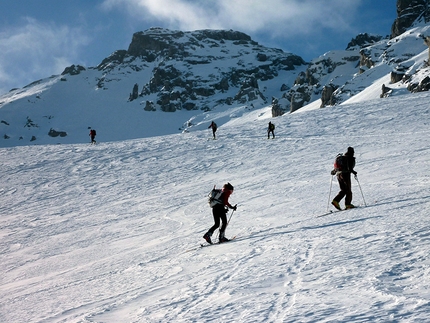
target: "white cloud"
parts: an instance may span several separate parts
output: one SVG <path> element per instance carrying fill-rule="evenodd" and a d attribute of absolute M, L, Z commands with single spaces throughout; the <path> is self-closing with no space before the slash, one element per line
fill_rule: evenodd
<path fill-rule="evenodd" d="M 286 39 L 303 35 L 309 35 L 322 29 L 327 29 L 349 31 L 351 22 L 362 0 L 351 1 L 339 0 L 247 0 L 211 0 L 201 1 L 179 0 L 104 0 L 103 7 L 108 10 L 119 8 L 126 8 L 133 19 L 158 23 L 163 26 L 169 25 L 169 28 L 184 30 L 192 30 L 208 28 L 219 29 L 233 29 L 250 33 L 265 33 Z"/>
<path fill-rule="evenodd" d="M 216 28 L 219 24 L 211 18 L 211 14 L 217 14 L 217 12 L 212 11 L 213 1 L 198 2 L 194 3 L 189 1 L 177 0 L 105 0 L 102 7 L 107 10 L 112 10 L 118 8 L 124 8 L 134 19 L 147 22 L 148 21 L 159 23 L 159 25 L 166 26 L 170 28 L 185 30 L 193 30 L 203 28 Z"/>
<path fill-rule="evenodd" d="M 21 87 L 39 78 L 61 73 L 67 65 L 71 65 L 74 60 L 78 58 L 80 49 L 87 45 L 90 39 L 78 28 L 72 28 L 49 24 L 43 24 L 31 18 L 26 18 L 25 23 L 21 26 L 0 31 L 0 94 L 11 90 L 5 87 L 11 84 L 16 87 Z"/>

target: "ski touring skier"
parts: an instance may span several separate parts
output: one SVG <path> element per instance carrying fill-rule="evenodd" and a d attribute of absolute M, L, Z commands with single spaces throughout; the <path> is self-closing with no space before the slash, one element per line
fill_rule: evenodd
<path fill-rule="evenodd" d="M 234 188 L 229 182 L 223 186 L 221 196 L 219 197 L 220 203 L 215 204 L 212 208 L 212 210 L 214 221 L 214 225 L 205 233 L 203 237 L 209 244 L 213 244 L 211 238 L 214 232 L 220 225 L 220 220 L 222 223 L 219 234 L 219 243 L 230 241 L 225 236 L 225 232 L 227 225 L 227 213 L 229 209 L 233 209 L 235 211 L 237 208 L 237 204 L 233 206 L 228 202 L 230 195 L 234 192 Z"/>
<path fill-rule="evenodd" d="M 212 128 L 213 135 L 213 139 L 217 139 L 216 138 L 217 125 L 213 120 L 207 129 Z"/>
<path fill-rule="evenodd" d="M 96 134 L 96 130 L 94 129 L 90 129 L 90 131 L 89 135 L 91 139 L 91 143 L 94 144 L 96 144 L 95 138 Z"/>
<path fill-rule="evenodd" d="M 354 148 L 349 146 L 346 153 L 341 156 L 340 163 L 341 165 L 336 166 L 331 172 L 332 175 L 336 175 L 339 183 L 340 190 L 339 192 L 332 201 L 332 205 L 338 210 L 342 210 L 339 203 L 345 196 L 345 209 L 350 209 L 355 207 L 352 203 L 351 177 L 351 172 L 356 177 L 357 173 L 354 169 L 355 165 Z"/>
<path fill-rule="evenodd" d="M 270 132 L 272 135 L 272 139 L 276 138 L 275 137 L 274 133 L 275 127 L 275 125 L 273 123 L 269 122 L 267 131 L 268 135 L 268 139 L 270 139 Z"/>

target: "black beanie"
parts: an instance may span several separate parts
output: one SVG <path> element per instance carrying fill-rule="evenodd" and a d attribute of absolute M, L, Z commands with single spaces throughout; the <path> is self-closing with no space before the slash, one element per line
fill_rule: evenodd
<path fill-rule="evenodd" d="M 234 190 L 234 188 L 229 182 L 223 186 L 225 187 L 225 188 L 232 191 Z"/>

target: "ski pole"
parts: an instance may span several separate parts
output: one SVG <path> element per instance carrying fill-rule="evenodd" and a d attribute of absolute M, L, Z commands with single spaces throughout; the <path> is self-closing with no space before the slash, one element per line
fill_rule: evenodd
<path fill-rule="evenodd" d="M 367 205 L 365 201 L 364 195 L 359 181 L 357 175 L 354 175 L 354 176 L 357 181 L 359 188 L 361 192 L 365 207 L 366 205 L 367 207 Z"/>
<path fill-rule="evenodd" d="M 233 208 L 233 210 L 227 223 L 227 226 L 225 227 L 227 227 L 230 221 L 235 210 Z"/>
<path fill-rule="evenodd" d="M 327 212 L 329 211 L 330 199 L 331 192 L 332 188 L 332 184 L 334 176 L 334 174 L 331 178 L 330 186 L 329 195 L 328 199 Z"/>

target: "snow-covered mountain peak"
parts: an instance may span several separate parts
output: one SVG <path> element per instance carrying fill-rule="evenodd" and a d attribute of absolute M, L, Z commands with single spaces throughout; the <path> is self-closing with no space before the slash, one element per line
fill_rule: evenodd
<path fill-rule="evenodd" d="M 96 67 L 68 66 L 61 75 L 39 80 L 21 89 L 15 89 L 0 97 L 0 147 L 33 144 L 73 143 L 86 141 L 88 128 L 96 128 L 103 141 L 141 138 L 203 129 L 213 120 L 217 120 L 220 125 L 248 111 L 265 107 L 271 107 L 273 117 L 303 109 L 307 111 L 311 109 L 429 90 L 430 84 L 428 45 L 429 28 L 425 16 L 421 15 L 412 22 L 404 32 L 390 39 L 365 33 L 353 38 L 344 51 L 330 51 L 306 64 L 300 56 L 274 48 L 268 48 L 253 41 L 250 36 L 239 31 L 227 30 L 209 30 L 183 31 L 154 28 L 134 33 L 128 49 L 119 49 L 107 57 Z M 58 133 L 67 134 L 62 137 L 51 137 Z"/>
<path fill-rule="evenodd" d="M 96 67 L 70 66 L 56 80 L 42 80 L 23 89 L 18 89 L 0 97 L 1 118 L 5 121 L 0 126 L 0 131 L 4 133 L 4 141 L 0 139 L 0 146 L 34 144 L 83 142 L 88 127 L 97 128 L 105 140 L 131 139 L 195 129 L 196 124 L 190 121 L 195 116 L 201 115 L 200 120 L 207 118 L 204 114 L 215 110 L 221 112 L 237 106 L 260 107 L 270 104 L 272 97 L 282 97 L 282 84 L 291 84 L 306 65 L 302 58 L 296 55 L 260 45 L 244 33 L 230 30 L 202 30 L 190 32 L 172 31 L 165 29 L 153 28 L 146 31 L 135 33 L 128 49 L 115 51 Z M 52 138 L 48 135 L 52 130 L 68 133 L 64 138 Z M 34 126 L 23 129 L 29 118 Z M 177 111 L 177 114 L 164 113 Z"/>

